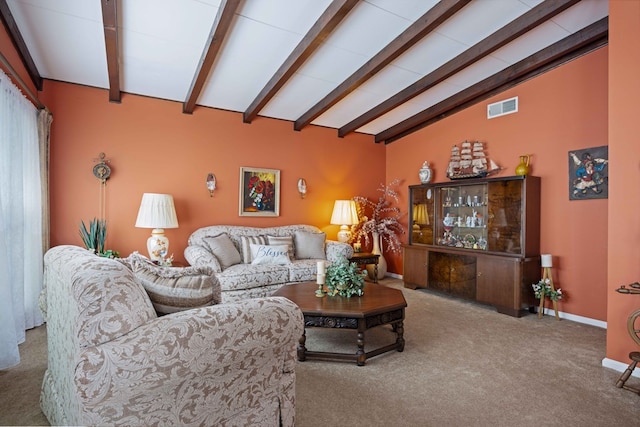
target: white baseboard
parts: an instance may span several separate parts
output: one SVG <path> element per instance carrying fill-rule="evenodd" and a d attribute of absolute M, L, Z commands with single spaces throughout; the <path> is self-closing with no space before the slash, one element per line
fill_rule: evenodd
<path fill-rule="evenodd" d="M 608 358 L 604 358 L 602 361 L 602 366 L 622 373 L 627 369 L 629 363 L 624 363 Z M 640 370 L 637 369 L 632 372 L 632 377 L 640 378 Z"/>
<path fill-rule="evenodd" d="M 599 320 L 576 315 L 559 311 L 558 315 L 561 319 L 565 319 L 580 323 L 586 324 L 604 329 L 607 329 L 607 322 Z M 544 308 L 544 314 L 546 315 L 555 316 L 554 308 Z"/>
<path fill-rule="evenodd" d="M 593 326 L 605 329 L 607 329 L 607 322 L 572 314 L 559 311 L 558 315 L 561 319 L 565 319 L 579 323 L 587 324 Z M 619 372 L 624 372 L 628 366 L 628 364 L 611 359 L 605 358 L 602 361 L 602 366 Z M 544 311 L 545 315 L 555 316 L 555 313 L 553 309 L 545 308 Z M 386 275 L 398 279 L 403 279 L 402 275 L 388 272 Z M 632 373 L 632 377 L 640 378 L 640 369 L 637 369 Z"/>

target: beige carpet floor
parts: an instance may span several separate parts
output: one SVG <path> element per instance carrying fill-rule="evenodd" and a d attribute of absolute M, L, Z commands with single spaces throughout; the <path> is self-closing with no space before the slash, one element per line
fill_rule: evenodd
<path fill-rule="evenodd" d="M 297 425 L 301 427 L 354 426 L 640 426 L 640 396 L 614 386 L 620 373 L 600 366 L 605 354 L 606 330 L 565 320 L 558 321 L 552 316 L 529 315 L 518 319 L 497 313 L 492 308 L 418 290 L 404 289 L 400 280 L 386 278 L 380 284 L 403 290 L 407 302 L 404 353 L 391 352 L 369 359 L 363 368 L 351 363 L 313 361 L 297 362 Z M 41 327 L 27 332 L 27 342 L 21 346 L 22 363 L 17 367 L 0 372 L 0 425 L 48 425 L 38 406 L 39 388 L 46 364 L 46 327 Z M 355 351 L 355 333 L 351 331 L 311 329 L 307 334 L 308 350 Z M 389 327 L 380 327 L 367 332 L 366 351 L 394 340 Z M 640 380 L 631 377 L 629 383 L 639 386 Z"/>

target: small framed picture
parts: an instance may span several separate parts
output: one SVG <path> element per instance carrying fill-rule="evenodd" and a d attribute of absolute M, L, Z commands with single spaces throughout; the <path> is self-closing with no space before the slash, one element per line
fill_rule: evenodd
<path fill-rule="evenodd" d="M 279 216 L 280 184 L 280 170 L 248 167 L 240 167 L 239 200 L 239 216 Z"/>
<path fill-rule="evenodd" d="M 568 158 L 569 166 L 569 200 L 579 200 L 608 198 L 608 146 L 602 146 L 571 151 L 570 150 Z"/>

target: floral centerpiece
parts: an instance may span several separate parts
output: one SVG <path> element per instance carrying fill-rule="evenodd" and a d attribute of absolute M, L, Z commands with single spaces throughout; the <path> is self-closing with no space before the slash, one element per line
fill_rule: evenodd
<path fill-rule="evenodd" d="M 370 236 L 377 236 L 385 242 L 389 251 L 394 252 L 400 252 L 402 248 L 400 240 L 398 236 L 405 233 L 405 229 L 399 221 L 402 215 L 400 209 L 396 206 L 392 205 L 392 201 L 398 202 L 398 192 L 393 188 L 399 185 L 399 179 L 395 179 L 387 185 L 382 184 L 377 190 L 382 193 L 376 202 L 372 201 L 365 197 L 357 196 L 352 199 L 356 202 L 360 222 L 353 227 L 351 241 L 357 242 L 363 239 L 367 246 L 370 242 Z"/>
<path fill-rule="evenodd" d="M 352 295 L 363 296 L 364 276 L 368 273 L 365 271 L 360 271 L 356 263 L 350 263 L 345 258 L 330 264 L 326 269 L 325 285 L 329 296 L 333 296 L 338 295 L 346 297 L 351 297 Z"/>
<path fill-rule="evenodd" d="M 552 288 L 550 279 L 542 279 L 537 283 L 532 285 L 536 299 L 543 299 L 548 296 L 552 301 L 557 301 L 563 298 L 563 294 L 561 288 L 555 289 Z"/>

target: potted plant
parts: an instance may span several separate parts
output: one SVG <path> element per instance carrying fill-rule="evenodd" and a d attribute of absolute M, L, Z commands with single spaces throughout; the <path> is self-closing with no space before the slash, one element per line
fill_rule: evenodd
<path fill-rule="evenodd" d="M 350 263 L 344 258 L 329 265 L 326 270 L 325 284 L 328 296 L 333 296 L 338 295 L 346 297 L 350 297 L 354 295 L 363 296 L 364 278 L 366 271 L 360 271 L 356 263 Z"/>
<path fill-rule="evenodd" d="M 100 256 L 110 258 L 115 258 L 119 257 L 119 252 L 110 249 L 105 251 L 105 246 L 107 231 L 107 225 L 105 220 L 95 218 L 90 221 L 88 228 L 83 221 L 81 221 L 80 230 L 80 235 L 86 249 L 92 250 L 95 253 Z"/>

